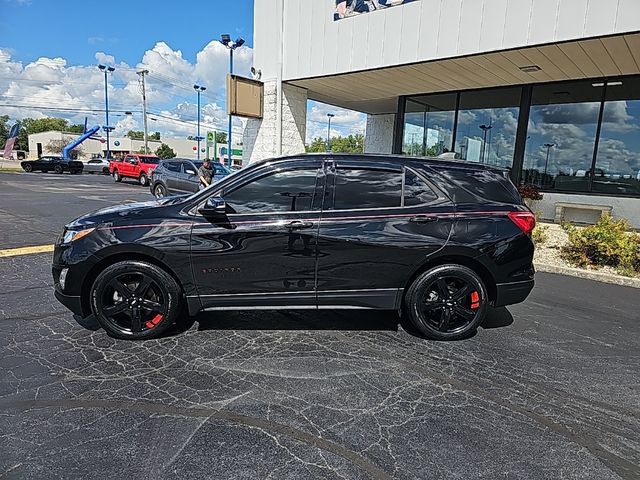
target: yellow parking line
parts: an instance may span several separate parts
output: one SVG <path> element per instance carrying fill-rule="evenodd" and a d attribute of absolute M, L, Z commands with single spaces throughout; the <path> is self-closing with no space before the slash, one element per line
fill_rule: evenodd
<path fill-rule="evenodd" d="M 50 252 L 54 251 L 54 245 L 53 244 L 49 245 L 42 245 L 34 246 L 22 247 L 7 249 L 0 249 L 0 257 L 9 257 L 23 255 Z"/>

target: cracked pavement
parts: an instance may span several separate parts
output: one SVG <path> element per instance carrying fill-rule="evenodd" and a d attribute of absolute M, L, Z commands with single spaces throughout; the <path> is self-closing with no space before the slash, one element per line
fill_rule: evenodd
<path fill-rule="evenodd" d="M 537 286 L 526 303 L 492 312 L 476 336 L 461 342 L 430 342 L 410 334 L 393 313 L 364 311 L 214 312 L 183 320 L 182 325 L 165 338 L 142 342 L 113 340 L 87 322 L 82 326 L 54 299 L 49 265 L 51 253 L 0 258 L 0 478 L 271 478 L 415 479 L 522 478 L 638 479 L 640 475 L 640 297 L 637 289 L 548 274 L 537 274 Z M 11 218 L 35 216 L 23 245 L 42 243 L 74 216 L 106 204 L 102 199 L 76 201 L 72 177 L 56 180 L 57 190 L 38 189 L 36 176 L 0 175 L 3 202 L 0 208 L 0 248 L 16 246 L 20 229 L 10 227 Z M 108 194 L 112 202 L 148 197 L 147 190 L 127 184 Z M 61 201 L 65 194 L 73 197 L 45 218 L 31 210 L 29 198 L 37 205 Z M 112 179 L 86 176 L 81 179 L 108 188 Z"/>

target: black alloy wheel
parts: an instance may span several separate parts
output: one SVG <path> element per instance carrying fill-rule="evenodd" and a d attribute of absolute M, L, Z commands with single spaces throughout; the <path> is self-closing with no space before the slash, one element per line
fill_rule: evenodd
<path fill-rule="evenodd" d="M 407 309 L 412 322 L 419 331 L 428 338 L 436 340 L 455 340 L 465 338 L 474 332 L 483 320 L 486 314 L 488 303 L 488 297 L 486 288 L 481 278 L 472 270 L 464 266 L 451 264 L 436 267 L 420 275 L 409 288 L 406 298 Z"/>
<path fill-rule="evenodd" d="M 90 291 L 91 309 L 100 324 L 110 336 L 123 339 L 146 339 L 158 337 L 170 327 L 177 319 L 180 309 L 181 290 L 174 278 L 158 266 L 144 262 L 134 261 L 122 261 L 108 267 L 98 275 Z"/>
<path fill-rule="evenodd" d="M 161 184 L 160 183 L 155 186 L 153 191 L 156 198 L 162 198 L 166 196 L 166 191 L 165 187 Z"/>
<path fill-rule="evenodd" d="M 148 178 L 146 174 L 145 173 L 141 173 L 139 178 L 139 182 L 141 186 L 147 186 L 148 184 Z"/>
<path fill-rule="evenodd" d="M 33 170 L 33 168 L 31 164 L 25 164 L 24 167 L 23 167 L 26 172 L 32 172 Z"/>
<path fill-rule="evenodd" d="M 121 182 L 122 180 L 122 178 L 117 170 L 114 170 L 113 175 L 114 181 L 117 182 Z"/>
<path fill-rule="evenodd" d="M 54 172 L 57 174 L 62 174 L 63 172 L 63 167 L 59 165 L 56 165 L 54 168 Z"/>

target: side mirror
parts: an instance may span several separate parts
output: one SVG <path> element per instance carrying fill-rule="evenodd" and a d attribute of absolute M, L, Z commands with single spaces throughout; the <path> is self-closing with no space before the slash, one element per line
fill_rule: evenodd
<path fill-rule="evenodd" d="M 188 169 L 184 171 L 186 172 L 185 173 L 189 174 L 190 175 L 196 175 L 196 172 L 194 170 Z"/>
<path fill-rule="evenodd" d="M 226 204 L 223 198 L 219 196 L 212 196 L 207 199 L 205 204 L 197 211 L 205 217 L 218 216 L 226 214 Z"/>

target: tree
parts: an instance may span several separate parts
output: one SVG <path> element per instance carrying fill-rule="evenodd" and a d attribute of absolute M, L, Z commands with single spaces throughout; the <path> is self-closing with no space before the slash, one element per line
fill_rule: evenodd
<path fill-rule="evenodd" d="M 326 147 L 326 142 L 323 138 L 319 137 L 316 137 L 310 144 L 306 146 L 306 152 L 311 153 L 326 152 L 327 148 Z"/>
<path fill-rule="evenodd" d="M 69 144 L 73 140 L 69 139 L 62 139 L 58 140 L 56 139 L 49 141 L 45 147 L 46 150 L 52 153 L 57 154 L 62 154 L 64 147 Z M 69 157 L 73 159 L 77 159 L 80 154 L 84 153 L 82 147 L 78 146 L 69 152 Z"/>
<path fill-rule="evenodd" d="M 227 143 L 227 133 L 225 132 L 221 132 L 217 131 L 216 133 L 215 131 L 215 137 L 216 143 L 223 143 L 221 144 Z"/>
<path fill-rule="evenodd" d="M 142 131 L 137 131 L 129 130 L 126 135 L 128 138 L 142 140 L 144 137 L 144 132 Z"/>
<path fill-rule="evenodd" d="M 163 143 L 156 149 L 156 154 L 159 158 L 164 159 L 174 158 L 176 155 L 173 149 L 170 148 L 167 144 Z"/>
<path fill-rule="evenodd" d="M 9 123 L 9 115 L 0 115 L 0 150 L 4 148 L 9 132 L 10 128 Z"/>
<path fill-rule="evenodd" d="M 26 118 L 21 121 L 21 129 L 16 142 L 15 149 L 20 150 L 28 150 L 28 135 L 48 131 L 67 131 L 69 127 L 67 120 L 60 118 L 47 117 L 39 119 Z"/>
<path fill-rule="evenodd" d="M 161 139 L 160 136 L 160 132 L 155 132 L 147 137 L 149 138 L 147 139 L 155 140 L 159 141 Z"/>

